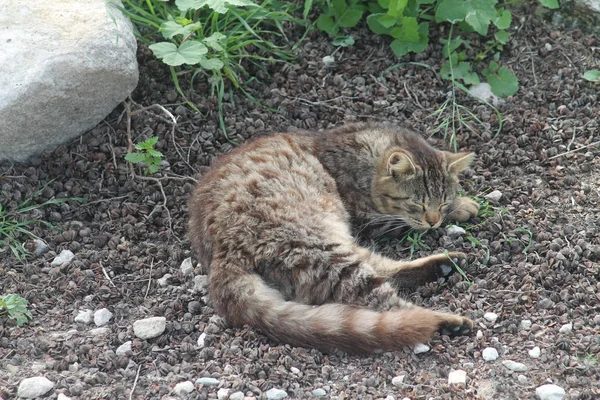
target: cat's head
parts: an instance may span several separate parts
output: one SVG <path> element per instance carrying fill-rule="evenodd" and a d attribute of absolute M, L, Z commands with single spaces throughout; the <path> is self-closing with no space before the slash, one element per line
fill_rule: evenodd
<path fill-rule="evenodd" d="M 392 148 L 385 152 L 380 159 L 376 176 L 372 184 L 372 199 L 379 213 L 383 214 L 400 216 L 406 224 L 413 228 L 420 229 L 438 228 L 448 214 L 452 211 L 451 206 L 456 197 L 458 186 L 458 175 L 470 165 L 474 157 L 474 153 L 453 153 L 431 149 L 424 154 L 415 154 L 400 148 Z"/>

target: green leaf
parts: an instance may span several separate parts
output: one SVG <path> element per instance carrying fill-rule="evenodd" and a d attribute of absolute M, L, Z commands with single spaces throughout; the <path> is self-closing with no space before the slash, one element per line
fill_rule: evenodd
<path fill-rule="evenodd" d="M 390 0 L 378 0 L 378 4 L 383 8 L 387 10 L 389 8 Z"/>
<path fill-rule="evenodd" d="M 182 11 L 193 10 L 197 10 L 205 6 L 207 6 L 216 12 L 221 14 L 225 14 L 228 10 L 228 6 L 237 6 L 239 7 L 255 5 L 256 4 L 248 0 L 176 0 L 175 3 L 178 8 Z"/>
<path fill-rule="evenodd" d="M 217 71 L 222 69 L 224 67 L 224 63 L 219 59 L 215 58 L 205 58 L 203 57 L 200 61 L 200 65 L 205 69 Z"/>
<path fill-rule="evenodd" d="M 519 86 L 517 78 L 511 70 L 504 66 L 503 66 L 498 69 L 497 74 L 490 74 L 487 78 L 491 88 L 492 92 L 498 96 L 502 97 L 511 96 L 518 92 Z"/>
<path fill-rule="evenodd" d="M 338 30 L 332 17 L 325 14 L 322 14 L 318 17 L 317 22 L 317 27 L 321 30 L 327 33 L 331 36 L 334 36 L 337 32 Z"/>
<path fill-rule="evenodd" d="M 159 159 L 163 157 L 163 154 L 160 152 L 156 150 L 152 149 L 148 149 L 147 152 L 148 155 L 155 158 L 159 158 Z"/>
<path fill-rule="evenodd" d="M 419 25 L 419 42 L 415 43 L 410 42 L 406 42 L 396 39 L 390 44 L 391 49 L 397 57 L 402 57 L 410 52 L 419 53 L 425 50 L 428 44 L 429 36 L 429 24 L 426 22 L 421 22 Z"/>
<path fill-rule="evenodd" d="M 379 35 L 383 35 L 388 34 L 391 32 L 391 28 L 386 27 L 379 22 L 379 19 L 386 14 L 372 14 L 367 17 L 367 23 L 372 32 Z"/>
<path fill-rule="evenodd" d="M 169 39 L 177 35 L 187 36 L 191 33 L 201 28 L 201 24 L 198 22 L 190 24 L 184 26 L 174 21 L 169 21 L 162 23 L 159 30 L 166 39 Z"/>
<path fill-rule="evenodd" d="M 378 19 L 378 21 L 382 26 L 386 28 L 390 28 L 394 26 L 398 21 L 397 17 L 390 16 L 389 14 L 381 14 L 381 15 Z"/>
<path fill-rule="evenodd" d="M 158 136 L 154 136 L 149 138 L 144 141 L 143 141 L 136 145 L 136 148 L 141 149 L 152 149 L 154 145 L 158 142 Z"/>
<path fill-rule="evenodd" d="M 332 43 L 336 46 L 345 47 L 353 46 L 355 43 L 354 37 L 350 36 L 341 36 L 335 38 Z"/>
<path fill-rule="evenodd" d="M 555 9 L 559 8 L 559 5 L 558 0 L 540 0 L 540 3 L 544 6 L 551 9 Z"/>
<path fill-rule="evenodd" d="M 512 21 L 512 17 L 511 13 L 507 10 L 498 10 L 498 16 L 493 22 L 496 27 L 501 30 L 508 29 L 510 26 Z"/>
<path fill-rule="evenodd" d="M 364 11 L 356 10 L 347 10 L 341 17 L 338 22 L 339 26 L 345 28 L 355 27 L 358 23 L 362 17 Z"/>
<path fill-rule="evenodd" d="M 197 64 L 200 60 L 202 55 L 207 53 L 208 51 L 207 47 L 202 43 L 197 41 L 187 41 L 178 47 L 175 44 L 167 42 L 160 42 L 149 46 L 157 58 L 162 59 L 167 65 L 174 66 L 178 66 L 184 64 Z"/>
<path fill-rule="evenodd" d="M 222 52 L 224 49 L 220 42 L 227 38 L 224 34 L 217 32 L 215 32 L 210 36 L 203 39 L 204 40 L 201 41 L 209 47 L 216 51 Z"/>
<path fill-rule="evenodd" d="M 335 16 L 336 16 L 338 20 L 344 13 L 348 8 L 348 7 L 345 0 L 332 0 L 332 4 Z"/>
<path fill-rule="evenodd" d="M 497 41 L 502 44 L 506 44 L 509 40 L 509 33 L 503 30 L 499 30 L 501 31 L 496 32 L 494 36 Z"/>
<path fill-rule="evenodd" d="M 600 70 L 595 69 L 593 70 L 589 70 L 587 71 L 583 74 L 583 78 L 587 80 L 587 81 L 596 82 L 600 82 Z"/>
<path fill-rule="evenodd" d="M 456 23 L 464 20 L 476 31 L 482 35 L 487 35 L 488 27 L 492 20 L 496 20 L 497 16 L 495 6 L 498 0 L 440 0 L 436 9 L 435 18 L 437 22 L 444 22 Z"/>
<path fill-rule="evenodd" d="M 134 164 L 145 162 L 146 158 L 145 154 L 139 153 L 127 153 L 125 157 L 125 160 L 130 162 Z"/>
<path fill-rule="evenodd" d="M 312 8 L 313 2 L 313 0 L 306 0 L 304 4 L 303 17 L 305 19 L 307 19 L 309 13 Z"/>
<path fill-rule="evenodd" d="M 440 40 L 440 42 L 444 44 L 442 53 L 444 57 L 448 57 L 448 55 L 452 53 L 459 47 L 464 43 L 462 37 L 458 36 L 454 38 L 449 40 L 445 39 Z"/>
<path fill-rule="evenodd" d="M 416 18 L 412 17 L 402 17 L 401 19 L 402 25 L 395 28 L 389 34 L 396 39 L 404 42 L 417 43 L 420 41 L 419 28 Z"/>
<path fill-rule="evenodd" d="M 403 12 L 408 3 L 408 0 L 390 0 L 389 3 L 387 14 L 393 17 L 398 17 L 403 14 Z"/>

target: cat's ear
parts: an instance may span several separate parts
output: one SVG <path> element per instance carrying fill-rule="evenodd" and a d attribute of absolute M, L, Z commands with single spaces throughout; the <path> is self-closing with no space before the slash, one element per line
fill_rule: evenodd
<path fill-rule="evenodd" d="M 466 169 L 470 166 L 475 157 L 475 153 L 455 153 L 445 152 L 445 156 L 447 164 L 448 173 L 452 175 L 457 175 Z"/>
<path fill-rule="evenodd" d="M 387 169 L 388 175 L 397 175 L 408 176 L 416 174 L 417 168 L 414 163 L 409 154 L 405 152 L 401 151 L 395 151 L 389 155 L 387 162 Z"/>

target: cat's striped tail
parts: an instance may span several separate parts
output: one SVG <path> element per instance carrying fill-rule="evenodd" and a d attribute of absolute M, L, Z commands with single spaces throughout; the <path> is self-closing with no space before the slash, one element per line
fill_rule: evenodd
<path fill-rule="evenodd" d="M 278 341 L 298 346 L 328 350 L 335 348 L 357 353 L 397 349 L 405 345 L 427 342 L 436 331 L 441 331 L 446 334 L 466 334 L 472 329 L 472 322 L 466 318 L 456 315 L 438 312 L 411 305 L 407 308 L 390 311 L 378 312 L 350 305 L 332 303 L 316 306 L 287 301 L 282 296 L 279 291 L 268 286 L 259 275 L 243 272 L 235 274 L 228 268 L 228 273 L 211 278 L 211 298 L 218 312 L 237 325 L 247 324 Z"/>

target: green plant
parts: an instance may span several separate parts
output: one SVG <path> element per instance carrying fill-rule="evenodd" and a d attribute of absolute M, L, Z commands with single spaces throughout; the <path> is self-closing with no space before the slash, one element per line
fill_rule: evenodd
<path fill-rule="evenodd" d="M 50 205 L 54 205 L 70 201 L 78 201 L 82 202 L 87 201 L 83 198 L 66 198 L 52 199 L 39 204 L 30 204 L 35 197 L 39 196 L 52 181 L 50 181 L 40 189 L 17 206 L 16 210 L 9 210 L 0 202 L 0 246 L 7 246 L 18 260 L 22 260 L 28 255 L 21 244 L 20 236 L 23 235 L 31 239 L 37 239 L 37 236 L 32 233 L 29 228 L 32 225 L 39 223 L 51 229 L 56 229 L 53 225 L 45 221 L 37 219 L 30 219 L 26 218 L 26 214 L 30 211 Z"/>
<path fill-rule="evenodd" d="M 600 70 L 594 69 L 593 70 L 589 70 L 587 71 L 583 74 L 583 78 L 591 82 L 600 82 Z"/>
<path fill-rule="evenodd" d="M 448 257 L 454 266 L 454 267 L 456 270 L 463 278 L 467 283 L 469 286 L 473 284 L 473 283 L 468 277 L 464 270 L 456 263 L 449 257 Z M 447 255 L 448 253 L 447 251 L 443 252 Z"/>
<path fill-rule="evenodd" d="M 32 315 L 27 307 L 28 303 L 27 300 L 15 294 L 8 294 L 6 295 L 0 296 L 0 317 L 5 316 L 16 321 L 17 326 L 21 326 L 25 324 L 34 317 Z"/>
<path fill-rule="evenodd" d="M 415 252 L 422 249 L 430 250 L 430 246 L 423 242 L 422 239 L 423 235 L 428 231 L 422 231 L 410 230 L 401 240 L 401 242 L 407 242 L 410 244 L 409 247 L 410 253 L 408 257 L 412 259 Z"/>
<path fill-rule="evenodd" d="M 155 56 L 168 65 L 176 89 L 194 111 L 199 111 L 193 102 L 189 101 L 181 87 L 180 80 L 183 75 L 191 74 L 190 85 L 192 89 L 196 78 L 200 76 L 211 82 L 211 95 L 216 95 L 218 100 L 220 126 L 225 133 L 225 126 L 222 112 L 222 105 L 226 80 L 236 88 L 242 88 L 243 77 L 249 75 L 242 61 L 247 60 L 263 70 L 261 62 L 284 62 L 291 59 L 290 54 L 275 41 L 287 42 L 283 23 L 287 21 L 297 21 L 288 14 L 289 9 L 295 9 L 297 5 L 277 0 L 267 0 L 258 5 L 249 0 L 177 0 L 173 2 L 158 0 L 124 0 L 122 10 L 133 22 L 138 29 L 138 38 L 149 46 Z M 251 100 L 255 100 L 245 92 Z"/>
<path fill-rule="evenodd" d="M 142 142 L 135 144 L 135 148 L 138 152 L 130 152 L 126 154 L 125 159 L 126 160 L 134 164 L 142 164 L 144 167 L 145 174 L 152 174 L 158 172 L 163 157 L 162 153 L 154 149 L 154 145 L 158 142 L 158 137 L 154 136 Z"/>

